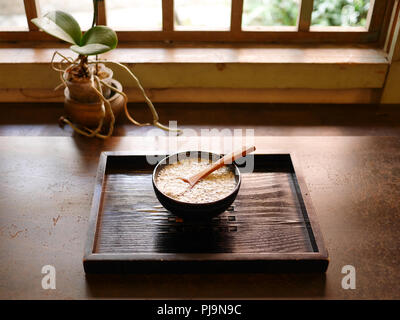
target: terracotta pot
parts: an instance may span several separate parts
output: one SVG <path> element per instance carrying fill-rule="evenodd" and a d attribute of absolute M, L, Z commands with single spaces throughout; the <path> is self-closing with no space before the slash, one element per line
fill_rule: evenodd
<path fill-rule="evenodd" d="M 64 102 L 64 106 L 67 117 L 73 122 L 90 128 L 96 128 L 98 125 L 101 118 L 101 102 L 84 102 L 75 100 L 71 97 L 69 88 L 67 87 L 64 91 L 65 98 Z M 110 102 L 116 120 L 123 110 L 124 106 L 124 97 L 117 93 L 114 93 L 108 101 Z M 123 90 L 122 85 L 116 80 L 112 78 L 111 83 L 112 86 L 121 91 Z M 106 113 L 106 116 L 104 120 L 104 124 L 108 125 L 110 121 L 110 115 Z"/>
<path fill-rule="evenodd" d="M 72 99 L 83 102 L 98 102 L 101 100 L 93 89 L 91 84 L 91 80 L 71 81 L 68 80 L 70 67 L 64 73 L 63 77 L 69 89 L 69 94 Z M 113 71 L 102 64 L 99 64 L 101 71 L 103 71 L 103 74 L 108 74 L 107 76 L 100 79 L 110 85 L 112 84 Z M 104 97 L 111 96 L 111 89 L 106 87 L 107 86 L 101 85 Z M 96 89 L 98 84 L 94 83 Z"/>

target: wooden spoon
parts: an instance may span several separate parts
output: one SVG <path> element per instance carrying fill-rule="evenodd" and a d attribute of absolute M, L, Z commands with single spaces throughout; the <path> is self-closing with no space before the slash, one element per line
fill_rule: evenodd
<path fill-rule="evenodd" d="M 220 168 L 226 164 L 229 164 L 238 159 L 245 156 L 250 153 L 256 150 L 255 146 L 253 146 L 246 148 L 247 147 L 242 147 L 242 149 L 231 153 L 226 155 L 217 161 L 207 168 L 206 168 L 198 173 L 186 178 L 184 177 L 180 177 L 177 179 L 180 179 L 185 182 L 189 184 L 191 189 L 199 180 L 200 180 L 207 176 L 211 173 Z"/>

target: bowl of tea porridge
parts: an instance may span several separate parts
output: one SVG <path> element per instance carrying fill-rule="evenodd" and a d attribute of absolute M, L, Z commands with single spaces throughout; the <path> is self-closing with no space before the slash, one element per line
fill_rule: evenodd
<path fill-rule="evenodd" d="M 221 155 L 209 152 L 193 151 L 185 151 L 169 156 L 160 161 L 154 169 L 153 174 L 153 187 L 156 195 L 161 204 L 168 210 L 177 215 L 189 218 L 205 218 L 214 216 L 224 212 L 233 203 L 238 193 L 241 182 L 240 172 L 238 168 L 234 163 L 228 164 L 213 172 L 199 181 L 192 187 L 187 183 L 178 178 L 181 177 L 188 177 L 201 171 L 219 159 Z"/>

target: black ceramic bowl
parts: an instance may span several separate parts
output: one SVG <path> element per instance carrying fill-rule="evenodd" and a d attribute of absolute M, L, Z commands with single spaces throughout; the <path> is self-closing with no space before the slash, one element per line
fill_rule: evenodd
<path fill-rule="evenodd" d="M 218 154 L 201 151 L 187 151 L 171 155 L 160 161 L 154 169 L 152 177 L 153 188 L 158 199 L 165 208 L 171 212 L 183 218 L 198 219 L 205 219 L 213 217 L 224 212 L 234 201 L 238 193 L 241 183 L 241 178 L 239 169 L 234 163 L 226 165 L 235 173 L 236 186 L 233 191 L 228 195 L 214 202 L 198 203 L 192 203 L 179 201 L 168 196 L 159 190 L 156 184 L 156 178 L 161 169 L 165 166 L 176 162 L 180 155 L 193 158 L 199 158 L 208 159 L 214 161 L 218 160 L 222 156 Z"/>

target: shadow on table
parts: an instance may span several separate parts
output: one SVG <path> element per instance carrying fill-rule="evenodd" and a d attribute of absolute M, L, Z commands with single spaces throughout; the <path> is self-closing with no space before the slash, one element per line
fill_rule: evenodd
<path fill-rule="evenodd" d="M 324 297 L 325 292 L 326 274 L 320 273 L 283 274 L 279 273 L 265 274 L 242 273 L 238 274 L 142 274 L 122 275 L 86 274 L 87 293 L 89 297 L 102 298 L 144 298 L 165 299 L 172 298 L 183 299 L 187 298 L 212 299 L 233 299 L 294 298 Z"/>

